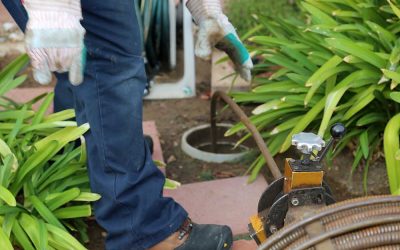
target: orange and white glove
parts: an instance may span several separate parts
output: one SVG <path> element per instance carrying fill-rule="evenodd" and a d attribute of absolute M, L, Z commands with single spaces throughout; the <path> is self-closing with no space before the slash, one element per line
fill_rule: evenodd
<path fill-rule="evenodd" d="M 41 84 L 47 84 L 51 82 L 52 72 L 64 73 L 69 71 L 69 80 L 74 86 L 83 82 L 83 73 L 85 62 L 86 53 L 83 42 L 85 30 L 80 23 L 82 17 L 81 4 L 81 0 L 24 0 L 23 4 L 28 14 L 28 21 L 25 33 L 25 43 L 26 49 L 31 61 L 34 79 Z"/>
<path fill-rule="evenodd" d="M 226 52 L 235 65 L 236 70 L 237 70 L 242 78 L 248 81 L 251 80 L 251 69 L 253 68 L 253 64 L 250 55 L 239 38 L 234 28 L 222 11 L 220 0 L 188 0 L 187 5 L 195 21 L 199 25 L 199 29 L 196 46 L 196 55 L 204 59 L 210 59 L 213 47 L 215 47 Z"/>

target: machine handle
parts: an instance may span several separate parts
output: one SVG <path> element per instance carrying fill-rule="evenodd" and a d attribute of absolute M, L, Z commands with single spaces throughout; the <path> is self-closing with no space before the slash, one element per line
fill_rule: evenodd
<path fill-rule="evenodd" d="M 334 140 L 338 140 L 342 138 L 345 134 L 346 133 L 346 129 L 343 123 L 337 123 L 333 125 L 330 130 L 331 135 Z"/>
<path fill-rule="evenodd" d="M 330 149 L 334 142 L 340 140 L 345 135 L 346 131 L 344 124 L 340 123 L 336 123 L 331 127 L 330 131 L 331 135 L 332 136 L 324 149 L 321 153 L 317 158 L 316 160 L 320 163 L 325 156 L 328 150 Z"/>

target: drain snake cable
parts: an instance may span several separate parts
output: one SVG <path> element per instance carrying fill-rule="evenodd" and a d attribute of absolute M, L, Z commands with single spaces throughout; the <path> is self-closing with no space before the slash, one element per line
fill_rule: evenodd
<path fill-rule="evenodd" d="M 342 250 L 365 249 L 373 247 L 389 246 L 381 249 L 390 249 L 389 245 L 396 247 L 391 249 L 399 249 L 400 243 L 400 196 L 384 195 L 382 196 L 376 196 L 364 197 L 343 201 L 323 208 L 303 217 L 296 221 L 287 225 L 271 236 L 260 246 L 258 250 L 274 250 L 289 249 L 302 250 L 307 249 Z M 310 230 L 316 227 L 320 230 Z"/>
<path fill-rule="evenodd" d="M 221 91 L 216 91 L 213 95 L 211 101 L 210 121 L 211 123 L 211 138 L 213 147 L 215 148 L 217 135 L 216 122 L 216 112 L 218 100 L 221 99 L 230 107 L 239 118 L 240 120 L 246 127 L 252 135 L 254 140 L 266 161 L 267 165 L 275 179 L 279 179 L 282 175 L 275 161 L 272 156 L 261 135 L 255 126 L 241 108 L 227 94 Z"/>

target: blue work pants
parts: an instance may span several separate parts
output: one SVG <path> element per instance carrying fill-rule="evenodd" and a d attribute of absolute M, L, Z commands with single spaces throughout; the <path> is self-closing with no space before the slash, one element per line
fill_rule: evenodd
<path fill-rule="evenodd" d="M 172 199 L 163 197 L 164 176 L 154 164 L 148 148 L 143 137 L 142 120 L 142 98 L 146 79 L 140 41 L 140 34 L 135 9 L 135 0 L 82 0 L 83 18 L 82 25 L 86 30 L 85 43 L 87 50 L 87 59 L 84 82 L 78 86 L 72 86 L 68 81 L 67 74 L 57 74 L 58 81 L 55 90 L 55 110 L 59 111 L 67 108 L 74 107 L 78 124 L 90 123 L 90 131 L 85 134 L 88 157 L 88 165 L 91 189 L 103 197 L 94 205 L 96 220 L 107 232 L 106 248 L 110 250 L 138 250 L 147 249 L 166 238 L 178 229 L 187 216 L 186 211 Z M 1 0 L 22 30 L 26 28 L 27 16 L 20 0 Z"/>

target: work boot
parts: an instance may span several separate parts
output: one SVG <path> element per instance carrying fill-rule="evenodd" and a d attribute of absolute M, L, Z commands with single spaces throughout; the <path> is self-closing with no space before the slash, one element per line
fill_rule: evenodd
<path fill-rule="evenodd" d="M 163 241 L 148 250 L 230 250 L 232 246 L 232 233 L 231 229 L 227 226 L 216 225 L 206 224 L 198 224 L 192 223 L 190 219 L 187 219 L 178 231 L 173 234 Z"/>

